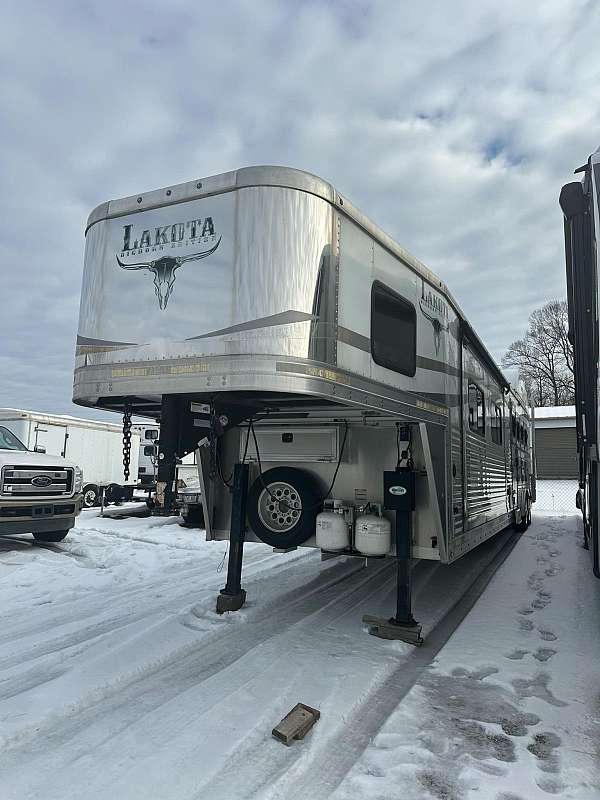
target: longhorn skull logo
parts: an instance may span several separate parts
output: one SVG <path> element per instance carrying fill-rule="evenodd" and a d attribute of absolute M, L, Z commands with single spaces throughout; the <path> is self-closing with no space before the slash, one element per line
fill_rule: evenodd
<path fill-rule="evenodd" d="M 436 355 L 439 355 L 442 333 L 449 329 L 448 316 L 448 312 L 446 304 L 441 298 L 436 296 L 429 288 L 426 294 L 425 283 L 423 280 L 422 285 L 422 293 L 420 301 L 420 307 L 424 317 L 432 324 L 433 332 L 433 341 Z"/>
<path fill-rule="evenodd" d="M 121 268 L 127 270 L 137 270 L 146 269 L 154 275 L 155 294 L 158 300 L 159 307 L 163 312 L 166 308 L 174 286 L 176 270 L 186 262 L 202 259 L 214 253 L 219 246 L 222 237 L 219 237 L 217 243 L 209 250 L 182 257 L 176 257 L 164 256 L 153 261 L 130 264 L 122 262 L 117 255 L 116 260 Z"/>
<path fill-rule="evenodd" d="M 441 322 L 439 318 L 432 316 L 423 309 L 423 305 L 421 305 L 421 309 L 424 316 L 427 319 L 431 322 L 433 328 L 434 344 L 436 355 L 439 354 L 441 343 L 441 336 L 442 332 L 448 329 L 448 325 Z"/>

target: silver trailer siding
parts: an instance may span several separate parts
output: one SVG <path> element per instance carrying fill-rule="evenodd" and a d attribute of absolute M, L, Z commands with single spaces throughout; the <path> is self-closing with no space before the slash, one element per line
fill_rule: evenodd
<path fill-rule="evenodd" d="M 397 460 L 397 423 L 410 425 L 414 462 L 418 473 L 413 552 L 416 557 L 452 561 L 525 514 L 532 492 L 527 442 L 529 421 L 525 402 L 512 390 L 445 285 L 434 274 L 390 238 L 325 181 L 306 173 L 281 167 L 252 167 L 103 204 L 89 218 L 74 383 L 74 402 L 121 411 L 127 403 L 134 412 L 160 418 L 162 397 L 173 396 L 187 415 L 194 406 L 258 403 L 263 410 L 255 428 L 260 440 L 276 429 L 294 446 L 262 464 L 264 470 L 282 463 L 307 469 L 324 491 L 332 478 L 340 448 L 333 459 L 318 451 L 311 461 L 297 444 L 299 435 L 317 427 L 323 444 L 348 424 L 348 437 L 333 495 L 352 503 L 382 502 L 382 472 L 393 468 Z M 223 538 L 229 534 L 230 494 L 221 479 L 206 484 L 209 508 L 208 537 Z M 227 476 L 244 451 L 247 429 L 243 422 L 225 429 L 219 443 L 222 474 Z M 406 335 L 391 347 L 385 336 L 373 335 L 375 321 L 385 331 L 387 303 L 400 310 Z M 140 302 L 143 313 L 132 314 L 129 299 L 133 291 Z M 483 426 L 478 423 L 472 401 L 482 409 Z M 197 442 L 206 421 L 198 417 Z M 191 450 L 189 431 L 184 452 Z"/>

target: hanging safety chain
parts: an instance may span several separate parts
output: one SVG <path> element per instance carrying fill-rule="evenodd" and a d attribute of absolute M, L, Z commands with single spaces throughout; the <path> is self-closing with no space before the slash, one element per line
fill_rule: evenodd
<path fill-rule="evenodd" d="M 128 402 L 124 407 L 123 420 L 123 457 L 124 477 L 126 483 L 129 480 L 130 470 L 131 446 L 131 408 Z"/>

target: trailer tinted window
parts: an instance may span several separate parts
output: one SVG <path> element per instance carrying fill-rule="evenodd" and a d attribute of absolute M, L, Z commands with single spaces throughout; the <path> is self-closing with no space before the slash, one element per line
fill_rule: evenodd
<path fill-rule="evenodd" d="M 144 447 L 144 456 L 153 456 L 154 454 L 155 449 L 153 445 L 149 445 Z"/>
<path fill-rule="evenodd" d="M 494 410 L 494 414 L 491 420 L 491 436 L 494 443 L 501 445 L 503 440 L 502 417 L 502 407 L 499 405 L 495 405 Z"/>
<path fill-rule="evenodd" d="M 468 421 L 471 431 L 485 437 L 485 405 L 483 392 L 475 383 L 470 383 L 468 387 Z"/>
<path fill-rule="evenodd" d="M 412 304 L 376 280 L 372 285 L 371 308 L 371 351 L 373 359 L 378 365 L 405 375 L 414 376 L 416 369 L 416 312 Z"/>

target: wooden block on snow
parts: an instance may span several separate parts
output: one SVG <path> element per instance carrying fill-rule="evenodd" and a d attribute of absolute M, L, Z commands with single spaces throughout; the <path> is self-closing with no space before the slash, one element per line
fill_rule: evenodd
<path fill-rule="evenodd" d="M 272 731 L 272 735 L 285 744 L 289 746 L 294 739 L 302 740 L 320 717 L 319 711 L 302 703 L 298 703 L 281 721 Z"/>

